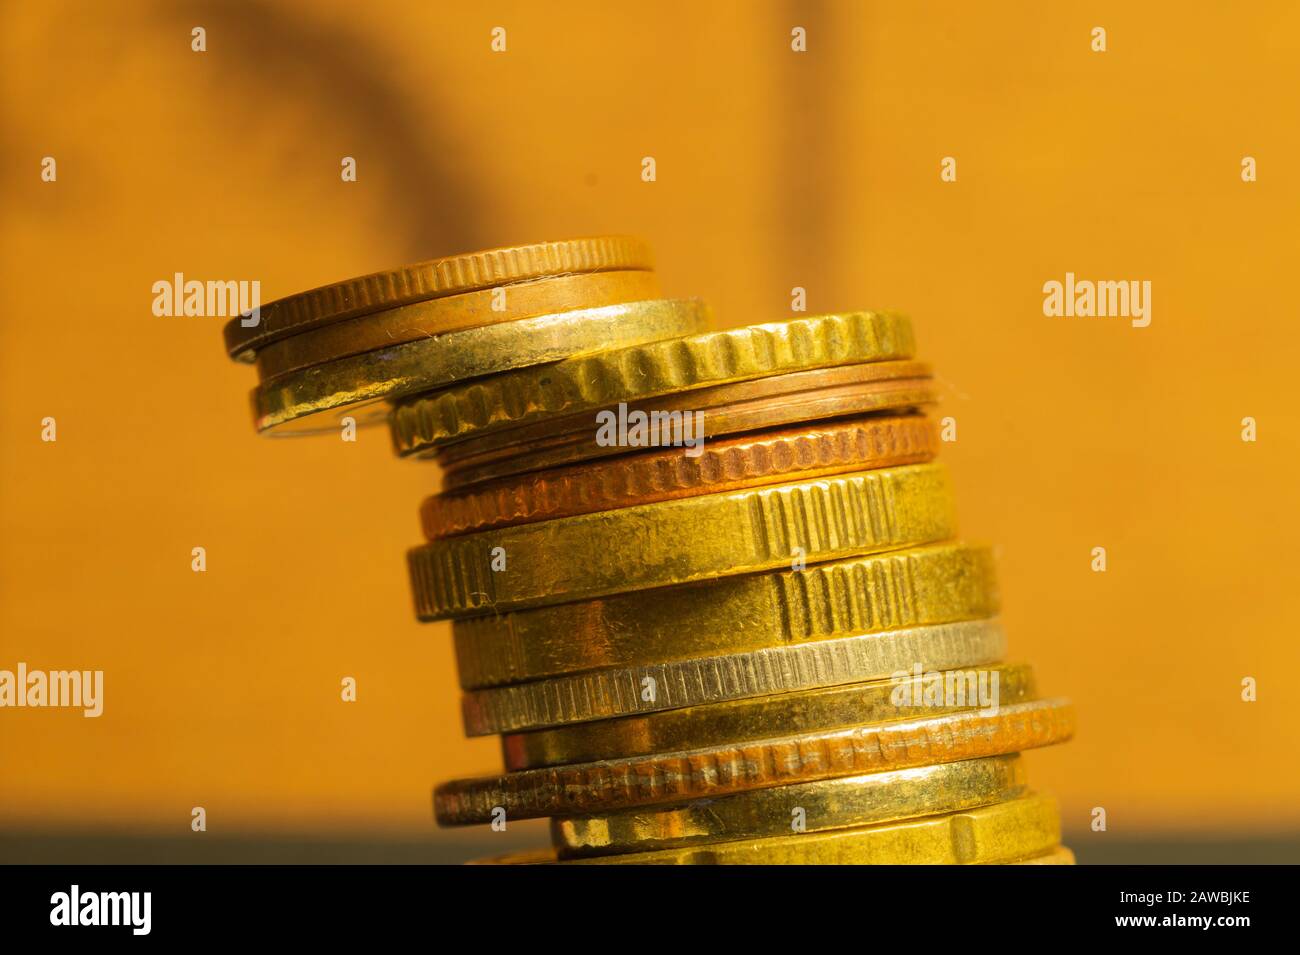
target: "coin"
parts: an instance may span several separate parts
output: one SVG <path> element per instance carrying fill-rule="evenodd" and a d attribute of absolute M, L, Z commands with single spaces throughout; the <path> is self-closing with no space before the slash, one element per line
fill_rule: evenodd
<path fill-rule="evenodd" d="M 609 347 L 611 342 L 625 343 L 669 338 L 707 326 L 711 312 L 698 300 L 651 300 L 568 312 L 467 329 L 340 359 L 263 381 L 252 393 L 255 427 L 273 435 L 316 433 L 337 433 L 341 417 L 353 417 L 359 424 L 383 422 L 389 414 L 386 400 L 477 376 L 552 362 L 565 356 Z"/>
<path fill-rule="evenodd" d="M 1070 850 L 1054 846 L 1059 838 L 1059 817 L 1055 801 L 1043 795 L 1034 794 L 962 812 L 856 828 L 728 841 L 671 849 L 559 861 L 563 865 L 902 865 L 1074 864 Z M 480 861 L 475 864 L 555 864 L 558 856 L 553 848 L 523 851 Z"/>
<path fill-rule="evenodd" d="M 881 631 L 994 616 L 999 609 L 993 557 L 989 548 L 946 542 L 866 557 L 814 564 L 803 569 L 719 577 L 671 588 L 623 592 L 591 600 L 454 621 L 452 629 L 462 688 L 475 689 L 536 680 L 604 668 L 633 667 Z"/>
<path fill-rule="evenodd" d="M 928 682 L 923 672 L 903 680 L 883 680 L 771 695 L 505 735 L 501 740 L 506 771 L 513 771 L 647 755 L 750 741 L 771 736 L 775 728 L 794 735 L 909 718 L 917 712 L 912 704 L 918 688 L 923 692 Z M 1000 705 L 1007 706 L 1035 698 L 1036 687 L 1031 668 L 1024 665 L 983 666 L 992 678 L 996 674 Z M 968 706 L 926 705 L 926 715 L 964 711 Z"/>
<path fill-rule="evenodd" d="M 661 449 L 505 479 L 462 491 L 435 495 L 425 500 L 420 512 L 425 533 L 429 540 L 476 531 L 697 495 L 872 468 L 931 461 L 937 450 L 937 436 L 929 419 L 915 416 L 853 418 L 726 439 L 702 446 L 697 454 L 685 454 L 682 448 Z"/>
<path fill-rule="evenodd" d="M 713 387 L 628 405 L 626 414 L 695 415 L 696 426 L 702 422 L 706 448 L 719 437 L 834 417 L 908 411 L 934 402 L 937 398 L 928 366 L 916 361 L 883 361 L 820 369 Z M 489 433 L 439 446 L 432 453 L 444 470 L 443 488 L 453 491 L 487 480 L 513 476 L 629 452 L 624 446 L 600 443 L 590 412 Z M 605 408 L 596 414 L 618 414 L 619 408 Z"/>
<path fill-rule="evenodd" d="M 258 324 L 246 327 L 240 319 L 232 320 L 223 330 L 230 357 L 252 362 L 255 350 L 281 338 L 325 324 L 428 299 L 550 276 L 616 270 L 651 270 L 654 264 L 646 243 L 631 237 L 611 236 L 538 243 L 429 260 L 393 270 L 366 275 L 276 300 L 260 308 Z"/>
<path fill-rule="evenodd" d="M 889 678 L 899 671 L 940 671 L 998 663 L 1005 651 L 1005 635 L 998 620 L 992 619 L 905 629 L 634 668 L 607 670 L 470 692 L 461 697 L 466 734 L 473 736 L 537 729 L 774 694 Z"/>
<path fill-rule="evenodd" d="M 1010 864 L 1023 865 L 1076 865 L 1074 853 L 1068 848 L 1061 845 L 1048 853 L 1033 857 L 1022 859 Z"/>
<path fill-rule="evenodd" d="M 1074 710 L 1067 701 L 1057 699 L 1000 705 L 997 690 L 975 689 L 989 674 L 963 671 L 938 677 L 940 691 L 946 677 L 951 699 L 982 708 L 922 718 L 923 705 L 912 708 L 916 718 L 658 754 L 449 781 L 434 789 L 435 816 L 442 826 L 489 823 L 502 809 L 510 819 L 609 811 L 705 798 L 802 782 L 1003 755 L 1063 742 L 1074 733 Z M 898 693 L 914 689 L 899 685 Z"/>
<path fill-rule="evenodd" d="M 659 298 L 661 293 L 658 277 L 651 271 L 622 271 L 561 276 L 427 300 L 329 324 L 266 345 L 257 352 L 256 364 L 262 380 L 340 358 L 476 327 L 564 312 Z"/>
<path fill-rule="evenodd" d="M 950 538 L 954 531 L 951 488 L 946 471 L 938 464 L 921 464 L 839 475 L 748 490 L 705 495 L 488 531 L 430 542 L 407 553 L 419 618 L 440 619 L 581 600 L 617 592 L 665 586 L 721 575 L 740 574 L 901 548 Z"/>
<path fill-rule="evenodd" d="M 405 400 L 394 408 L 390 422 L 396 449 L 401 456 L 428 451 L 443 443 L 548 418 L 579 413 L 674 392 L 777 374 L 845 364 L 910 358 L 915 346 L 907 317 L 891 312 L 856 312 L 758 325 L 624 347 L 558 362 L 543 369 L 524 369 Z"/>
<path fill-rule="evenodd" d="M 1003 755 L 943 764 L 794 784 L 693 801 L 672 807 L 631 809 L 554 818 L 551 824 L 552 841 L 563 857 L 677 848 L 704 843 L 841 829 L 922 816 L 961 811 L 1017 798 L 1026 793 L 1025 773 L 1019 755 Z"/>

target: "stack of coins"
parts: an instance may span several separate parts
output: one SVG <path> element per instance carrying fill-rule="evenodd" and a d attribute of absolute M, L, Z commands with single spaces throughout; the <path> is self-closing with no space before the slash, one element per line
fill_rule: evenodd
<path fill-rule="evenodd" d="M 1068 701 L 1040 697 L 1029 666 L 1008 664 L 989 549 L 957 541 L 950 479 L 935 458 L 939 438 L 923 409 L 937 399 L 929 368 L 916 360 L 910 321 L 893 312 L 851 312 L 707 332 L 708 312 L 699 302 L 654 300 L 648 253 L 632 239 L 597 239 L 464 256 L 346 283 L 267 306 L 277 323 L 259 338 L 227 337 L 233 354 L 255 359 L 264 378 L 253 397 L 258 428 L 272 432 L 339 427 L 336 418 L 384 406 L 399 456 L 435 459 L 444 484 L 420 509 L 426 543 L 408 553 L 418 617 L 452 622 L 467 734 L 502 736 L 505 773 L 442 784 L 433 795 L 439 824 L 503 826 L 510 820 L 551 816 L 552 849 L 493 861 L 584 863 L 1069 863 L 1053 801 L 1029 790 L 1019 753 L 1070 738 L 1074 716 Z"/>
<path fill-rule="evenodd" d="M 621 345 L 658 340 L 701 330 L 708 325 L 708 313 L 702 303 L 662 301 L 648 246 L 634 238 L 610 237 L 542 243 L 444 258 L 349 280 L 278 300 L 230 322 L 224 332 L 230 357 L 257 366 L 260 382 L 251 395 L 256 429 L 267 436 L 337 432 L 340 422 L 361 425 L 385 420 L 390 399 L 481 376 L 540 364 Z"/>

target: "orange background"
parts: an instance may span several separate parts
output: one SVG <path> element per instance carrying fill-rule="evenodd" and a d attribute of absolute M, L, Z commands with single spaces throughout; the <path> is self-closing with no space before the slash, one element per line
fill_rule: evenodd
<path fill-rule="evenodd" d="M 495 740 L 462 738 L 448 627 L 414 622 L 402 553 L 418 539 L 417 504 L 437 483 L 433 466 L 395 460 L 383 430 L 363 431 L 358 442 L 256 439 L 246 407 L 254 373 L 225 359 L 218 318 L 155 318 L 151 285 L 160 278 L 261 279 L 264 299 L 437 254 L 609 231 L 649 238 L 668 294 L 705 296 L 727 326 L 787 316 L 792 286 L 806 287 L 810 312 L 889 305 L 913 314 L 922 353 L 942 378 L 959 439 L 946 447 L 966 538 L 996 542 L 1013 659 L 1033 662 L 1045 692 L 1073 697 L 1082 723 L 1075 742 L 1029 756 L 1032 780 L 1061 797 L 1066 828 L 1085 831 L 1092 806 L 1108 809 L 1110 834 L 1276 832 L 1300 827 L 1295 586 L 1297 423 L 1294 377 L 1300 355 L 1291 288 L 1300 204 L 1300 9 L 1292 4 L 843 3 L 505 3 L 45 4 L 5 8 L 0 21 L 3 223 L 0 229 L 0 667 L 105 669 L 105 716 L 50 710 L 0 711 L 0 826 L 20 829 L 117 828 L 189 834 L 191 806 L 206 807 L 209 832 L 431 834 L 430 787 L 436 780 L 498 767 Z M 1041 285 L 1070 271 L 1081 278 L 1151 280 L 1153 323 L 1044 317 Z M 1242 677 L 1258 679 L 1259 702 L 1240 702 Z M 342 677 L 358 679 L 358 703 L 340 702 Z M 794 25 L 808 29 L 808 53 L 789 50 Z M 1093 546 L 1108 548 L 1108 572 L 1089 570 Z M 58 182 L 40 181 L 41 157 L 57 158 Z M 358 182 L 340 181 L 341 157 L 357 158 Z M 958 181 L 940 182 L 941 157 L 957 158 Z M 492 53 L 489 31 L 507 27 L 508 52 Z M 207 548 L 208 572 L 191 572 L 191 547 Z M 1245 415 L 1258 419 L 1258 443 L 1239 440 Z M 206 27 L 208 52 L 191 52 L 190 29 Z M 42 417 L 57 418 L 58 442 L 40 441 Z M 1257 157 L 1259 182 L 1241 181 L 1244 155 Z M 658 182 L 640 181 L 644 155 L 657 158 Z M 1089 50 L 1096 25 L 1108 30 L 1108 52 Z"/>

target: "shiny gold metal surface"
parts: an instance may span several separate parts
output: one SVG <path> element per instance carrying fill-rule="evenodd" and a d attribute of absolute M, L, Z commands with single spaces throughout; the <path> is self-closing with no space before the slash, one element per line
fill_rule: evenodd
<path fill-rule="evenodd" d="M 1017 798 L 1027 793 L 1025 773 L 1018 754 L 788 785 L 693 801 L 675 807 L 635 809 L 570 816 L 551 820 L 552 841 L 562 857 L 677 848 L 712 842 L 820 832 L 971 809 Z"/>
<path fill-rule="evenodd" d="M 425 500 L 420 512 L 426 537 L 431 540 L 483 530 L 710 493 L 747 488 L 852 471 L 924 462 L 933 459 L 939 442 L 932 423 L 921 415 L 852 418 L 707 442 L 694 456 L 679 448 L 652 450 L 510 478 L 461 491 L 434 495 Z"/>
<path fill-rule="evenodd" d="M 340 418 L 351 415 L 359 424 L 382 422 L 388 415 L 387 399 L 483 375 L 553 362 L 561 358 L 609 347 L 611 342 L 647 342 L 670 338 L 707 326 L 710 312 L 699 300 L 653 300 L 567 312 L 472 328 L 339 359 L 262 382 L 251 394 L 256 429 L 274 435 L 317 433 L 337 434 Z"/>
<path fill-rule="evenodd" d="M 764 739 L 776 729 L 794 735 L 914 718 L 919 714 L 913 702 L 934 681 L 923 672 L 903 680 L 883 680 L 736 700 L 506 735 L 501 739 L 505 770 L 514 771 L 648 755 Z M 980 670 L 996 676 L 1000 706 L 1009 706 L 1035 698 L 1037 691 L 1031 668 L 1026 665 L 981 665 Z M 927 717 L 968 710 L 971 706 L 926 704 L 923 711 Z"/>
<path fill-rule="evenodd" d="M 537 729 L 783 693 L 889 678 L 900 671 L 942 671 L 997 663 L 1005 653 L 1005 634 L 995 619 L 905 629 L 634 668 L 598 671 L 572 676 L 469 692 L 461 700 L 466 733 L 473 736 Z"/>
<path fill-rule="evenodd" d="M 711 494 L 477 533 L 428 543 L 407 553 L 419 618 L 429 620 L 519 609 L 592 598 L 616 592 L 668 586 L 715 576 L 747 573 L 896 549 L 950 538 L 955 531 L 951 487 L 946 470 L 939 464 L 922 464 L 840 475 L 749 490 Z"/>
<path fill-rule="evenodd" d="M 662 292 L 657 275 L 646 270 L 565 275 L 426 300 L 322 326 L 264 345 L 256 354 L 256 365 L 263 380 L 344 357 L 473 328 L 540 316 L 659 298 Z M 449 349 L 459 347 L 453 337 L 446 342 Z"/>
<path fill-rule="evenodd" d="M 653 258 L 647 244 L 639 239 L 621 236 L 606 236 L 538 243 L 439 258 L 347 280 L 278 299 L 261 307 L 258 324 L 247 328 L 236 318 L 224 327 L 225 344 L 232 358 L 252 362 L 254 351 L 275 340 L 325 324 L 433 298 L 551 276 L 614 270 L 652 270 Z"/>
<path fill-rule="evenodd" d="M 1017 865 L 1076 865 L 1076 860 L 1074 854 L 1068 847 L 1059 846 L 1045 854 L 1029 858 L 1022 859 L 1011 863 Z"/>
<path fill-rule="evenodd" d="M 938 400 L 928 365 L 910 361 L 883 361 L 827 368 L 729 384 L 628 404 L 628 409 L 648 414 L 701 413 L 706 444 L 730 435 L 854 415 L 908 412 Z M 452 491 L 486 481 L 628 453 L 626 448 L 601 444 L 597 439 L 593 415 L 589 412 L 493 432 L 439 446 L 431 452 L 444 470 L 443 488 Z"/>
<path fill-rule="evenodd" d="M 682 848 L 565 860 L 558 864 L 577 865 L 947 865 L 1028 864 L 1074 864 L 1073 853 L 1056 845 L 1059 835 L 1058 808 L 1050 797 L 1035 794 L 962 812 L 873 826 L 753 839 L 743 839 Z M 554 848 L 513 853 L 476 864 L 556 864 L 557 856 Z"/>
<path fill-rule="evenodd" d="M 1074 710 L 1068 702 L 1056 699 L 1001 705 L 995 690 L 991 695 L 975 688 L 981 676 L 973 671 L 948 675 L 952 698 L 981 708 L 937 716 L 924 715 L 924 704 L 913 707 L 914 718 L 881 724 L 726 744 L 705 748 L 450 781 L 437 787 L 434 794 L 435 816 L 441 825 L 488 824 L 499 809 L 512 819 L 609 811 L 714 797 L 796 783 L 1015 753 L 1065 741 L 1074 733 Z"/>
<path fill-rule="evenodd" d="M 524 369 L 402 401 L 394 408 L 390 422 L 396 449 L 403 456 L 425 451 L 447 442 L 536 421 L 596 410 L 622 402 L 638 401 L 668 393 L 814 368 L 911 358 L 915 347 L 910 322 L 905 316 L 890 312 L 853 312 L 751 326 L 626 347 L 559 362 L 544 369 Z"/>

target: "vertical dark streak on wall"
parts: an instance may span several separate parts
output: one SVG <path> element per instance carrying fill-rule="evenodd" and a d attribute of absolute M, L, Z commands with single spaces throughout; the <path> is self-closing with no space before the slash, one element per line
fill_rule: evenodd
<path fill-rule="evenodd" d="M 159 4 L 159 23 L 172 22 L 188 30 L 201 19 L 226 47 L 238 49 L 244 87 L 231 95 L 274 97 L 267 105 L 276 111 L 291 110 L 333 128 L 346 127 L 355 143 L 380 142 L 392 192 L 385 205 L 395 230 L 406 236 L 412 260 L 498 244 L 480 225 L 493 219 L 483 191 L 454 149 L 438 145 L 435 132 L 447 118 L 421 112 L 387 69 L 388 52 L 374 47 L 363 32 L 346 30 L 264 1 L 234 4 L 211 2 L 196 7 Z"/>
<path fill-rule="evenodd" d="M 786 0 L 781 16 L 785 23 L 785 52 L 777 80 L 780 100 L 772 118 L 777 139 L 776 181 L 772 185 L 778 220 L 773 258 L 787 300 L 794 285 L 808 289 L 808 310 L 810 314 L 835 308 L 830 298 L 837 283 L 831 271 L 837 144 L 835 86 L 840 45 L 836 37 L 836 6 L 828 0 Z M 797 26 L 806 29 L 807 53 L 791 50 L 791 31 Z"/>

